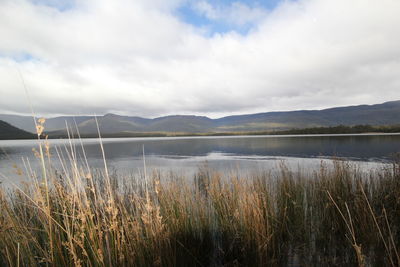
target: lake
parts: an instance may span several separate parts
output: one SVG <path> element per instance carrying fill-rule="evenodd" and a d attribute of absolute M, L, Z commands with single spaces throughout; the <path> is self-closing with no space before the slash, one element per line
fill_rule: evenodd
<path fill-rule="evenodd" d="M 392 160 L 394 154 L 400 151 L 400 134 L 351 134 L 349 135 L 296 135 L 274 136 L 235 136 L 213 137 L 163 137 L 133 138 L 109 138 L 103 139 L 105 155 L 109 169 L 125 174 L 142 172 L 143 168 L 143 149 L 145 157 L 146 169 L 165 171 L 173 171 L 183 175 L 191 175 L 197 171 L 200 166 L 206 165 L 211 169 L 223 172 L 244 172 L 263 171 L 275 168 L 284 161 L 291 168 L 300 168 L 311 170 L 319 167 L 321 159 L 329 163 L 331 158 L 337 157 L 357 162 L 367 170 L 384 166 Z M 34 140 L 1 140 L 0 145 L 0 181 L 6 183 L 22 179 L 16 172 L 14 165 L 24 169 L 28 161 L 34 170 L 38 168 L 38 161 L 31 150 L 38 147 L 38 142 Z M 84 139 L 77 140 L 50 140 L 53 162 L 56 168 L 60 168 L 59 155 L 67 158 L 66 149 L 75 149 L 80 162 L 83 162 L 83 153 L 81 141 L 90 165 L 95 168 L 103 168 L 102 154 L 98 139 Z"/>

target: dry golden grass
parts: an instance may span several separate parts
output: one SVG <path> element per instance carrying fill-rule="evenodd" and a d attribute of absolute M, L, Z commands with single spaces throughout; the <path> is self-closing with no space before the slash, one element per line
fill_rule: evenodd
<path fill-rule="evenodd" d="M 391 168 L 365 173 L 355 164 L 337 161 L 332 169 L 321 163 L 321 169 L 309 175 L 291 171 L 283 163 L 278 174 L 262 173 L 249 177 L 226 177 L 202 168 L 194 178 L 162 175 L 156 172 L 137 179 L 130 177 L 113 177 L 104 170 L 92 170 L 85 161 L 81 165 L 73 147 L 63 152 L 56 150 L 52 154 L 58 154 L 62 169 L 56 172 L 51 164 L 49 146 L 40 139 L 39 160 L 42 164 L 42 173 L 37 176 L 27 173 L 31 177 L 29 183 L 0 190 L 0 265 L 7 266 L 208 266 L 283 266 L 293 263 L 309 266 L 329 265 L 334 266 L 350 265 L 359 266 L 399 266 L 400 222 L 400 169 L 396 162 Z"/>

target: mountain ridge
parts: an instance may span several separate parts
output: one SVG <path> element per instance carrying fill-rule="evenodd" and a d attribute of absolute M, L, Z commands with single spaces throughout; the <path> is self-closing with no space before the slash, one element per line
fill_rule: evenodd
<path fill-rule="evenodd" d="M 378 104 L 335 107 L 319 110 L 308 110 L 278 111 L 228 116 L 212 119 L 206 116 L 188 115 L 171 115 L 154 118 L 152 119 L 135 116 L 127 116 L 110 113 L 101 116 L 97 116 L 97 121 L 101 132 L 106 134 L 129 133 L 135 133 L 180 132 L 193 133 L 263 131 L 276 131 L 287 130 L 296 128 L 329 127 L 340 125 L 350 126 L 363 124 L 364 125 L 393 125 L 400 124 L 400 100 Z M 60 116 L 46 119 L 45 128 L 47 132 L 60 134 L 66 130 L 66 123 L 69 128 L 75 128 L 75 122 L 78 127 L 81 134 L 92 134 L 97 133 L 97 128 L 96 121 L 94 116 Z M 31 132 L 35 132 L 35 128 L 32 118 L 28 116 L 10 115 L 0 114 L 0 119 L 26 131 Z"/>

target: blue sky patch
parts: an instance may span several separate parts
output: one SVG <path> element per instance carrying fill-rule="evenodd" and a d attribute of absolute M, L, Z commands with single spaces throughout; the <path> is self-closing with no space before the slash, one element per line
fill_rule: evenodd
<path fill-rule="evenodd" d="M 24 62 L 30 61 L 34 61 L 39 60 L 32 55 L 28 53 L 22 52 L 21 53 L 17 53 L 7 54 L 0 53 L 0 58 L 7 58 L 19 63 Z"/>
<path fill-rule="evenodd" d="M 65 11 L 72 9 L 75 5 L 75 0 L 31 0 L 32 3 L 36 5 L 42 5 L 51 7 L 56 9 L 62 12 Z"/>
<path fill-rule="evenodd" d="M 245 25 L 237 26 L 239 25 L 230 25 L 224 21 L 212 20 L 194 10 L 191 6 L 182 6 L 178 11 L 178 16 L 184 21 L 199 28 L 207 29 L 207 35 L 212 35 L 215 33 L 223 33 L 231 31 L 235 31 L 243 35 L 247 33 L 250 27 Z"/>
<path fill-rule="evenodd" d="M 214 3 L 218 5 L 229 5 L 233 3 L 234 2 L 239 2 L 245 4 L 249 6 L 259 6 L 264 8 L 270 10 L 274 9 L 282 0 L 240 0 L 236 1 L 228 0 L 214 0 L 212 1 L 213 5 Z"/>
<path fill-rule="evenodd" d="M 283 0 L 266 0 L 262 1 L 252 0 L 240 0 L 236 1 L 226 0 L 216 0 L 212 1 L 200 0 L 192 0 L 187 2 L 177 10 L 177 16 L 185 22 L 200 28 L 204 28 L 207 29 L 209 34 L 211 35 L 215 33 L 223 33 L 231 31 L 234 31 L 244 35 L 255 26 L 255 21 L 250 21 L 243 23 L 235 23 L 240 21 L 235 21 L 235 18 L 229 17 L 224 18 L 224 15 L 229 16 L 228 12 L 231 12 L 234 7 L 239 5 L 259 13 L 271 11 Z M 220 17 L 215 17 L 207 16 L 207 12 L 202 12 L 197 8 L 200 3 L 209 6 L 211 9 L 215 9 L 219 13 Z"/>

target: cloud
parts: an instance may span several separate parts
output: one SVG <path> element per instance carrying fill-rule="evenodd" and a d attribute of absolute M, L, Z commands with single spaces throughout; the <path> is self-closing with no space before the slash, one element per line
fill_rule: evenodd
<path fill-rule="evenodd" d="M 295 2 L 283 1 L 275 9 L 268 11 L 239 2 L 226 6 L 213 7 L 202 1 L 205 15 L 216 20 L 223 19 L 229 23 L 253 23 L 251 30 L 246 34 L 233 31 L 205 35 L 202 28 L 181 20 L 175 11 L 187 2 L 183 0 L 136 1 L 76 0 L 66 8 L 59 8 L 43 2 L 22 0 L 1 0 L 0 8 L 0 112 L 15 113 L 29 113 L 29 106 L 18 71 L 22 73 L 29 89 L 30 99 L 37 113 L 46 115 L 59 114 L 100 114 L 110 112 L 151 117 L 169 114 L 203 114 L 212 116 L 265 111 L 321 108 L 339 105 L 377 103 L 400 98 L 400 18 L 398 14 L 400 2 L 396 0 L 357 0 L 349 2 L 344 0 L 299 0 Z"/>

